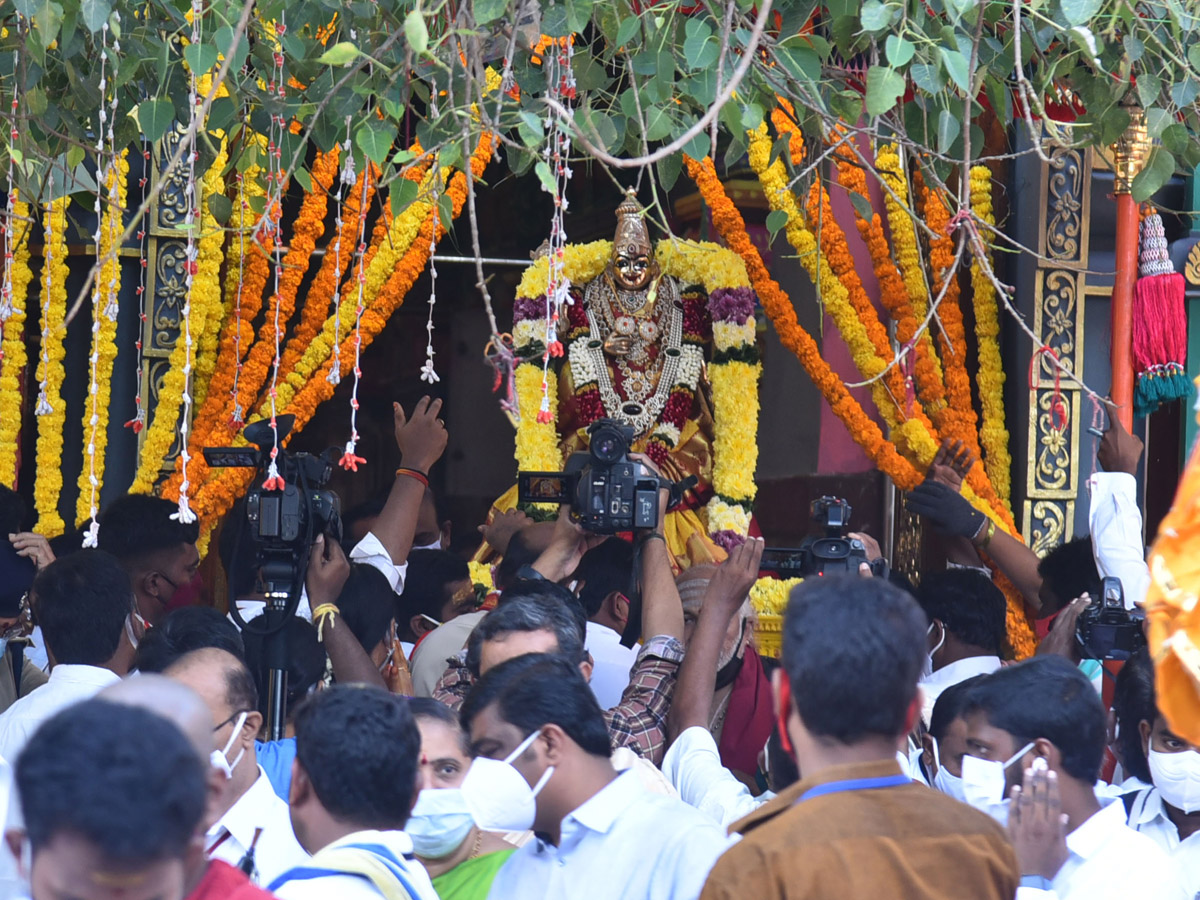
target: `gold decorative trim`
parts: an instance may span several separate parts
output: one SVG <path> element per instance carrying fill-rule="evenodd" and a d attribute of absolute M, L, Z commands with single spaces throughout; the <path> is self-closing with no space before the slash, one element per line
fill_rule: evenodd
<path fill-rule="evenodd" d="M 1193 286 L 1200 287 L 1200 242 L 1193 245 L 1186 259 L 1184 271 L 1184 276 L 1187 282 Z"/>

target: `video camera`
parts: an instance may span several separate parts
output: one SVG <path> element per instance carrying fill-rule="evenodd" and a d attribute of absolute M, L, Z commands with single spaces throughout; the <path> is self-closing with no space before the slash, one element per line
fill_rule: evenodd
<path fill-rule="evenodd" d="M 333 540 L 341 541 L 340 501 L 335 493 L 322 489 L 333 473 L 333 450 L 320 455 L 289 452 L 281 447 L 274 462 L 286 485 L 282 490 L 263 487 L 276 437 L 268 420 L 248 424 L 244 430 L 245 439 L 258 447 L 204 448 L 203 453 L 210 467 L 252 467 L 260 470 L 254 486 L 246 495 L 246 517 L 239 527 L 248 528 L 256 553 L 256 564 L 268 597 L 279 595 L 298 599 L 311 547 L 316 536 L 324 534 Z M 294 415 L 280 415 L 275 418 L 280 442 L 289 433 L 294 423 Z"/>
<path fill-rule="evenodd" d="M 1094 602 L 1081 612 L 1076 623 L 1076 639 L 1084 656 L 1100 660 L 1126 660 L 1146 643 L 1143 611 L 1126 609 L 1122 584 L 1119 578 L 1105 577 L 1103 581 L 1100 603 Z"/>
<path fill-rule="evenodd" d="M 813 577 L 846 572 L 855 573 L 863 562 L 870 564 L 873 576 L 886 577 L 888 569 L 885 560 L 868 560 L 864 544 L 858 539 L 845 537 L 852 511 L 850 504 L 846 500 L 829 496 L 823 496 L 811 502 L 810 514 L 814 523 L 824 530 L 824 536 L 811 535 L 803 540 L 799 548 L 765 548 L 761 563 L 761 570 L 775 572 L 780 578 Z"/>
<path fill-rule="evenodd" d="M 521 505 L 544 503 L 570 506 L 575 520 L 587 531 L 594 534 L 615 534 L 626 531 L 655 528 L 658 523 L 658 493 L 663 486 L 671 490 L 670 506 L 677 504 L 685 491 L 697 482 L 693 476 L 679 483 L 663 480 L 642 463 L 629 457 L 633 439 L 633 429 L 610 419 L 600 419 L 588 427 L 589 445 L 588 451 L 571 454 L 563 472 L 519 472 L 518 477 L 518 500 Z"/>

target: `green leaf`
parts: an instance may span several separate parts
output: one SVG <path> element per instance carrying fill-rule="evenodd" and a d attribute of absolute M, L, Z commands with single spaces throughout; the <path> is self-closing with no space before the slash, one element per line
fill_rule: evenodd
<path fill-rule="evenodd" d="M 85 152 L 83 147 L 79 145 L 73 145 L 67 149 L 66 156 L 66 162 L 68 169 L 73 171 L 82 164 L 84 158 Z"/>
<path fill-rule="evenodd" d="M 618 147 L 621 137 L 612 118 L 605 113 L 589 108 L 576 113 L 581 129 L 590 141 L 599 140 L 601 147 L 607 151 L 611 152 Z"/>
<path fill-rule="evenodd" d="M 1149 199 L 1168 182 L 1174 174 L 1175 168 L 1175 161 L 1171 154 L 1161 147 L 1154 147 L 1145 166 L 1134 178 L 1132 184 L 1132 194 L 1135 201 L 1141 203 Z"/>
<path fill-rule="evenodd" d="M 82 23 L 93 33 L 100 31 L 112 12 L 112 0 L 81 0 L 79 9 Z"/>
<path fill-rule="evenodd" d="M 232 215 L 232 204 L 228 197 L 221 194 L 212 194 L 207 199 L 208 207 L 210 212 L 214 218 L 220 225 L 224 226 L 228 224 Z"/>
<path fill-rule="evenodd" d="M 229 25 L 220 27 L 215 33 L 214 42 L 220 52 L 224 57 L 229 58 L 235 34 L 235 29 Z M 249 42 L 247 36 L 243 34 L 238 40 L 230 65 L 230 72 L 239 72 L 247 57 L 249 49 Z"/>
<path fill-rule="evenodd" d="M 1190 78 L 1175 85 L 1171 88 L 1170 95 L 1176 106 L 1180 108 L 1185 108 L 1190 106 L 1200 93 L 1200 85 L 1194 80 Z"/>
<path fill-rule="evenodd" d="M 644 110 L 646 122 L 645 139 L 649 141 L 661 140 L 670 134 L 673 122 L 668 110 L 663 106 L 656 105 Z"/>
<path fill-rule="evenodd" d="M 640 24 L 639 18 L 635 16 L 631 16 L 621 21 L 617 35 L 616 44 L 619 46 L 627 44 L 637 34 Z"/>
<path fill-rule="evenodd" d="M 1167 127 L 1173 123 L 1174 117 L 1166 110 L 1156 107 L 1151 107 L 1146 110 L 1146 120 L 1148 133 L 1151 138 L 1157 139 L 1161 137 L 1162 133 Z"/>
<path fill-rule="evenodd" d="M 360 49 L 353 43 L 349 41 L 342 41 L 332 46 L 315 61 L 321 65 L 340 66 L 347 66 L 360 56 Z"/>
<path fill-rule="evenodd" d="M 1161 137 L 1163 146 L 1172 153 L 1181 156 L 1187 152 L 1190 142 L 1187 130 L 1183 124 L 1176 122 L 1166 127 L 1163 131 Z"/>
<path fill-rule="evenodd" d="M 63 7 L 53 0 L 37 0 L 33 5 L 32 17 L 41 47 L 47 49 L 57 39 L 63 18 Z"/>
<path fill-rule="evenodd" d="M 900 67 L 906 65 L 913 58 L 915 51 L 914 44 L 901 37 L 894 34 L 887 36 L 885 48 L 889 64 L 894 67 Z"/>
<path fill-rule="evenodd" d="M 965 93 L 970 90 L 969 79 L 969 62 L 966 56 L 959 50 L 942 46 L 938 48 L 944 66 L 951 79 L 959 89 Z"/>
<path fill-rule="evenodd" d="M 849 197 L 858 215 L 865 221 L 870 222 L 873 218 L 875 214 L 874 209 L 869 199 L 856 191 L 849 192 Z"/>
<path fill-rule="evenodd" d="M 441 227 L 449 231 L 452 225 L 454 217 L 453 208 L 453 198 L 448 192 L 444 192 L 438 195 L 437 205 L 438 217 L 438 221 Z"/>
<path fill-rule="evenodd" d="M 861 93 L 851 90 L 839 92 L 830 96 L 829 101 L 830 109 L 841 118 L 848 122 L 857 122 L 863 111 L 863 99 Z"/>
<path fill-rule="evenodd" d="M 767 227 L 770 237 L 773 242 L 777 234 L 787 225 L 788 217 L 787 213 L 781 210 L 773 210 L 767 215 L 766 222 Z"/>
<path fill-rule="evenodd" d="M 909 71 L 915 85 L 922 91 L 928 94 L 937 94 L 944 88 L 946 83 L 938 65 L 921 63 L 912 65 Z"/>
<path fill-rule="evenodd" d="M 544 161 L 538 161 L 534 168 L 542 188 L 553 197 L 557 194 L 557 188 L 553 174 L 548 164 Z"/>
<path fill-rule="evenodd" d="M 408 178 L 402 178 L 393 182 L 389 191 L 389 206 L 394 217 L 406 211 L 419 197 L 419 186 Z"/>
<path fill-rule="evenodd" d="M 762 107 L 756 103 L 750 103 L 743 106 L 741 112 L 741 122 L 743 129 L 748 130 L 757 129 L 764 119 L 765 113 Z"/>
<path fill-rule="evenodd" d="M 879 0 L 865 0 L 861 8 L 860 17 L 862 28 L 867 31 L 874 32 L 880 32 L 890 27 L 895 9 L 890 5 L 885 4 Z"/>
<path fill-rule="evenodd" d="M 183 51 L 184 58 L 193 74 L 201 75 L 210 71 L 217 61 L 218 51 L 216 47 L 211 44 L 203 43 L 194 43 L 188 45 Z"/>
<path fill-rule="evenodd" d="M 716 63 L 720 50 L 716 40 L 710 35 L 696 33 L 687 37 L 683 46 L 683 52 L 690 70 L 696 70 L 706 68 Z"/>
<path fill-rule="evenodd" d="M 876 117 L 892 109 L 905 90 L 905 79 L 893 69 L 877 66 L 868 69 L 866 89 L 866 109 L 868 116 Z"/>
<path fill-rule="evenodd" d="M 171 101 L 164 99 L 148 99 L 139 104 L 137 111 L 138 122 L 147 141 L 152 144 L 164 136 L 175 121 L 175 108 Z"/>
<path fill-rule="evenodd" d="M 1070 25 L 1075 26 L 1086 24 L 1094 18 L 1102 5 L 1102 0 L 1061 0 L 1061 8 L 1064 16 Z"/>
<path fill-rule="evenodd" d="M 1162 88 L 1161 80 L 1157 75 L 1147 72 L 1137 76 L 1137 92 L 1143 107 L 1148 108 L 1156 104 L 1160 96 Z"/>
<path fill-rule="evenodd" d="M 507 9 L 507 0 L 475 0 L 473 7 L 475 22 L 479 25 L 486 25 L 501 18 Z"/>
<path fill-rule="evenodd" d="M 663 158 L 656 163 L 659 185 L 665 191 L 670 191 L 677 181 L 682 168 L 682 156 L 679 152 Z"/>
<path fill-rule="evenodd" d="M 375 119 L 371 119 L 359 126 L 355 132 L 355 143 L 358 147 L 367 157 L 378 165 L 382 166 L 388 155 L 396 132 L 395 126 Z"/>
<path fill-rule="evenodd" d="M 1192 66 L 1199 70 L 1200 70 L 1200 42 L 1193 43 L 1188 52 L 1188 59 Z"/>
<path fill-rule="evenodd" d="M 295 179 L 307 193 L 313 193 L 313 184 L 311 175 L 307 170 L 298 167 L 292 174 Z"/>
<path fill-rule="evenodd" d="M 419 9 L 413 9 L 406 15 L 403 25 L 405 36 L 409 46 L 415 54 L 422 55 L 428 50 L 429 36 L 428 29 L 422 14 Z"/>
<path fill-rule="evenodd" d="M 939 112 L 937 123 L 937 136 L 938 150 L 943 154 L 947 153 L 962 131 L 958 118 L 948 110 L 944 109 Z"/>
<path fill-rule="evenodd" d="M 565 37 L 571 33 L 568 17 L 568 12 L 564 4 L 558 4 L 551 6 L 543 7 L 541 25 L 542 33 L 553 38 Z"/>
<path fill-rule="evenodd" d="M 1131 62 L 1136 62 L 1140 60 L 1144 54 L 1145 50 L 1145 44 L 1133 34 L 1126 34 L 1122 40 L 1123 47 L 1127 56 Z M 1193 50 L 1200 48 L 1200 45 L 1194 45 Z"/>

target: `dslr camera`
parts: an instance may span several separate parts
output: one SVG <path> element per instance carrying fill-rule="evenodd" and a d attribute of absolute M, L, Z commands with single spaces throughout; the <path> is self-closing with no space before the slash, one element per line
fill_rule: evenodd
<path fill-rule="evenodd" d="M 633 439 L 632 428 L 610 419 L 600 419 L 588 427 L 589 449 L 572 454 L 562 472 L 519 472 L 518 477 L 518 500 L 521 505 L 544 503 L 570 506 L 573 517 L 585 531 L 595 534 L 612 534 L 641 529 L 652 529 L 658 525 L 658 496 L 660 488 L 667 487 L 671 490 L 670 506 L 678 503 L 684 492 L 696 482 L 694 477 L 678 483 L 663 480 L 642 463 L 629 457 Z"/>
<path fill-rule="evenodd" d="M 823 496 L 811 502 L 810 513 L 813 522 L 823 531 L 823 536 L 811 535 L 803 540 L 799 548 L 765 548 L 760 569 L 776 573 L 781 578 L 803 578 L 848 572 L 857 572 L 861 563 L 865 562 L 871 565 L 873 575 L 886 578 L 887 566 L 885 560 L 868 560 L 864 544 L 859 539 L 846 537 L 852 508 L 846 500 L 830 496 Z"/>
<path fill-rule="evenodd" d="M 1131 611 L 1126 609 L 1122 584 L 1119 578 L 1107 577 L 1103 579 L 1100 602 L 1093 601 L 1078 617 L 1076 625 L 1076 639 L 1084 656 L 1099 660 L 1128 660 L 1133 653 L 1146 644 L 1144 629 L 1144 612 L 1140 610 Z"/>
<path fill-rule="evenodd" d="M 334 492 L 323 489 L 333 473 L 333 450 L 319 455 L 289 452 L 281 446 L 276 458 L 276 466 L 285 483 L 284 489 L 267 489 L 264 485 L 275 439 L 269 422 L 264 420 L 247 425 L 243 432 L 246 439 L 257 447 L 203 448 L 205 459 L 211 467 L 252 467 L 260 471 L 246 497 L 245 518 L 238 526 L 248 530 L 256 552 L 256 563 L 268 596 L 293 596 L 298 600 L 311 545 L 318 535 L 325 534 L 331 539 L 341 541 L 340 499 Z M 294 425 L 294 415 L 279 415 L 276 420 L 280 443 Z"/>

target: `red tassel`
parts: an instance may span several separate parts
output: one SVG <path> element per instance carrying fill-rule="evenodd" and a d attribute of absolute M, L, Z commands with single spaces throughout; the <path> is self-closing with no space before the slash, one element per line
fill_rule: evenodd
<path fill-rule="evenodd" d="M 1187 326 L 1184 302 L 1185 284 L 1183 276 L 1177 272 L 1141 278 L 1136 282 L 1133 317 L 1133 357 L 1137 372 L 1143 372 L 1154 366 L 1175 362 L 1181 364 L 1185 363 L 1187 344 Z"/>

